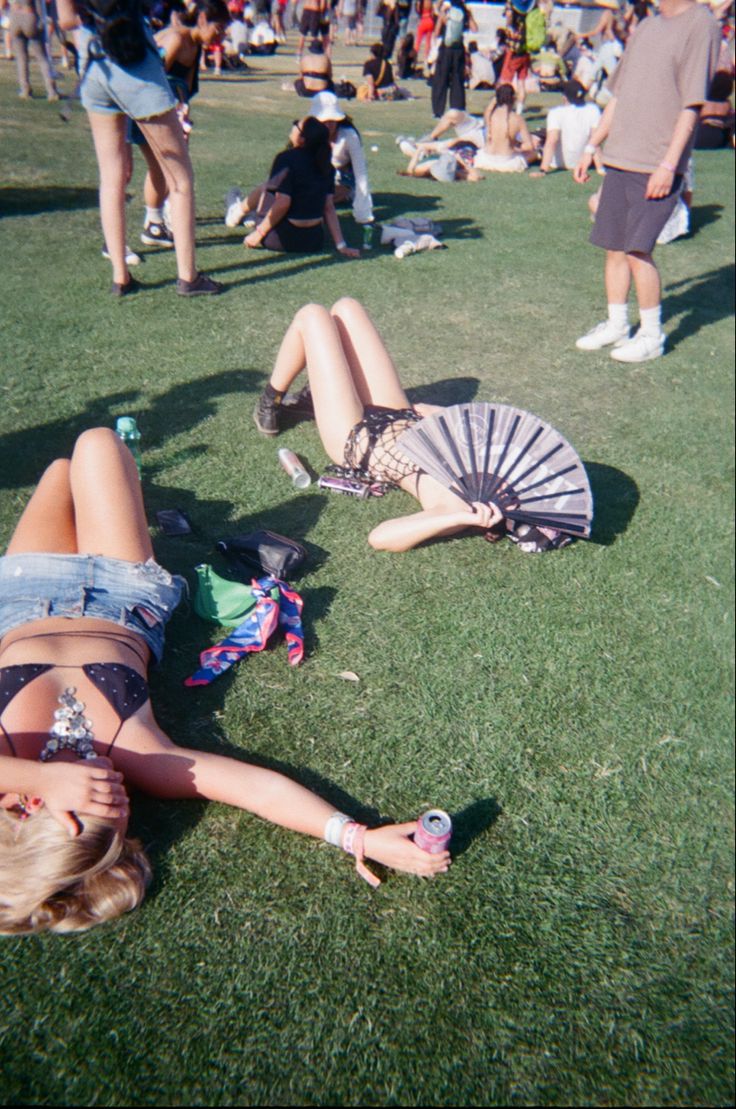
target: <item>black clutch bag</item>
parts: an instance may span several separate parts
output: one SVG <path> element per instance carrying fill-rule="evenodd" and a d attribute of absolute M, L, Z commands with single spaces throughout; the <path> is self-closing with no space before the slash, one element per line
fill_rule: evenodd
<path fill-rule="evenodd" d="M 301 544 L 294 540 L 271 531 L 263 529 L 252 533 L 219 540 L 216 544 L 216 549 L 226 557 L 234 573 L 247 575 L 244 579 L 249 583 L 255 569 L 282 580 L 289 580 L 293 573 L 300 568 L 306 557 L 306 550 Z"/>

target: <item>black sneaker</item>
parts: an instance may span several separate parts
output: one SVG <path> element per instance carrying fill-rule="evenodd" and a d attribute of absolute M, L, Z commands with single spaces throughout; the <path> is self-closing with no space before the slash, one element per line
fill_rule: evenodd
<path fill-rule="evenodd" d="M 188 281 L 178 278 L 176 284 L 176 290 L 178 295 L 189 297 L 203 295 L 213 295 L 221 293 L 224 287 L 222 284 L 214 280 L 202 273 L 198 273 L 194 280 Z"/>
<path fill-rule="evenodd" d="M 147 245 L 157 245 L 167 249 L 174 247 L 174 240 L 171 231 L 162 223 L 150 223 L 145 225 L 140 237 L 142 242 Z"/>
<path fill-rule="evenodd" d="M 307 383 L 300 392 L 294 395 L 288 394 L 284 399 L 282 407 L 297 416 L 307 419 L 314 419 L 314 406 L 310 387 Z"/>
<path fill-rule="evenodd" d="M 276 392 L 269 383 L 257 403 L 253 415 L 254 421 L 259 431 L 263 434 L 269 436 L 276 436 L 279 430 L 278 421 L 278 412 L 283 393 Z"/>
<path fill-rule="evenodd" d="M 134 293 L 143 287 L 135 278 L 129 275 L 127 283 L 119 283 L 113 282 L 111 286 L 111 294 L 116 297 L 123 297 Z"/>

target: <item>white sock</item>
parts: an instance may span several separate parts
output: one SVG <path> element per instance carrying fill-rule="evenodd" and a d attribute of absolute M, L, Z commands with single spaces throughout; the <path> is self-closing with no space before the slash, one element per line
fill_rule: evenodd
<path fill-rule="evenodd" d="M 659 336 L 661 333 L 661 305 L 658 305 L 653 309 L 640 310 L 640 330 L 642 334 L 653 336 Z"/>
<path fill-rule="evenodd" d="M 154 223 L 160 224 L 163 223 L 162 207 L 150 207 L 146 206 L 145 223 L 147 225 Z"/>
<path fill-rule="evenodd" d="M 628 302 L 622 304 L 608 303 L 608 317 L 610 322 L 619 330 L 624 330 L 629 327 L 628 308 Z"/>

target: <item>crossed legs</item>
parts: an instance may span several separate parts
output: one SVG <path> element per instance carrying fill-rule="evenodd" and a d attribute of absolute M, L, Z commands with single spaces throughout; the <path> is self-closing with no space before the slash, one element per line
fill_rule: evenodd
<path fill-rule="evenodd" d="M 40 553 L 87 553 L 134 562 L 142 562 L 153 556 L 136 466 L 131 453 L 111 429 L 97 428 L 82 433 L 76 443 L 71 460 L 57 459 L 46 469 L 16 527 L 7 550 L 7 554 Z"/>

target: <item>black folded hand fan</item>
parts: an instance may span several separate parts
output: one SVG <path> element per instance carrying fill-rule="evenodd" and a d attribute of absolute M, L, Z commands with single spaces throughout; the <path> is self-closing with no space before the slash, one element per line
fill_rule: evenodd
<path fill-rule="evenodd" d="M 402 433 L 396 444 L 398 450 L 441 484 L 467 502 L 495 503 L 507 519 L 555 529 L 578 537 L 589 538 L 593 512 L 593 500 L 587 475 L 578 454 L 554 428 L 529 412 L 502 404 L 469 403 L 452 406 L 425 418 Z"/>

